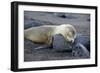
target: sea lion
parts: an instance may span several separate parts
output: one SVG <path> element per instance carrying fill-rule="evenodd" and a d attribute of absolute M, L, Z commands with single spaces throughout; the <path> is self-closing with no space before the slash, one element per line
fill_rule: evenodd
<path fill-rule="evenodd" d="M 59 34 L 63 36 L 67 42 L 74 42 L 74 41 L 76 37 L 76 31 L 75 27 L 70 24 L 62 24 L 60 25 L 46 25 L 34 27 L 29 28 L 24 30 L 24 37 L 29 40 L 30 40 L 34 43 L 39 43 L 49 45 L 47 46 L 52 45 L 50 44 L 54 41 L 52 41 L 52 37 L 57 34 Z"/>

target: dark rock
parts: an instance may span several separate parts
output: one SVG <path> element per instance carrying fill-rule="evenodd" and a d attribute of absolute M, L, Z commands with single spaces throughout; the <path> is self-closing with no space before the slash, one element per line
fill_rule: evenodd
<path fill-rule="evenodd" d="M 34 20 L 26 20 L 24 25 L 24 29 L 25 29 L 32 27 L 41 26 L 41 22 L 38 22 Z"/>
<path fill-rule="evenodd" d="M 27 19 L 29 20 L 25 20 L 24 23 L 24 29 L 27 29 L 31 27 L 35 27 L 45 25 L 59 25 L 59 24 L 48 22 L 39 20 L 33 19 Z"/>
<path fill-rule="evenodd" d="M 71 43 L 66 41 L 64 37 L 61 35 L 56 35 L 54 36 L 53 37 L 53 50 L 54 48 L 56 52 L 57 51 L 63 52 L 61 51 L 66 52 L 68 52 L 70 50 L 71 51 L 73 56 L 75 57 L 79 57 L 86 58 L 90 57 L 90 54 L 89 49 L 90 49 L 89 46 L 90 46 L 89 43 L 90 45 L 89 37 L 80 35 L 79 34 L 75 40 L 75 42 L 71 44 Z M 87 50 L 87 48 L 88 48 L 88 49 Z"/>
<path fill-rule="evenodd" d="M 86 47 L 80 43 L 77 43 L 74 47 L 72 51 L 72 54 L 75 58 L 76 57 L 89 58 L 90 56 L 90 54 Z"/>
<path fill-rule="evenodd" d="M 54 15 L 58 17 L 62 18 L 66 19 L 64 18 L 69 19 L 77 19 L 77 17 L 75 15 L 71 14 L 59 13 L 54 13 Z"/>
<path fill-rule="evenodd" d="M 90 56 L 90 38 L 89 37 L 84 35 L 80 35 L 78 34 L 76 38 L 74 43 L 73 44 L 72 55 L 76 57 L 83 57 L 81 58 L 85 57 L 83 58 L 89 58 Z"/>
<path fill-rule="evenodd" d="M 61 15 L 58 17 L 65 18 L 66 18 L 66 15 Z"/>
<path fill-rule="evenodd" d="M 77 36 L 75 40 L 74 45 L 78 43 L 80 43 L 86 47 L 89 52 L 90 52 L 90 40 L 89 36 L 81 35 L 80 34 L 78 35 Z"/>
<path fill-rule="evenodd" d="M 57 51 L 63 51 L 72 50 L 72 48 L 71 43 L 67 42 L 63 36 L 61 35 L 57 35 L 53 36 L 53 49 L 55 49 Z"/>

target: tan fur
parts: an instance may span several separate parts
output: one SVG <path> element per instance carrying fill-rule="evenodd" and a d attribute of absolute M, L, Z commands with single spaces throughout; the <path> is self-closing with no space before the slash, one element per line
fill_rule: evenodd
<path fill-rule="evenodd" d="M 29 40 L 34 41 L 32 42 L 39 43 L 48 44 L 48 45 L 52 43 L 52 37 L 57 34 L 61 34 L 63 36 L 65 36 L 63 37 L 67 40 L 65 41 L 72 42 L 73 42 L 76 37 L 76 31 L 74 27 L 72 25 L 68 24 L 63 24 L 61 25 L 47 25 L 35 27 L 32 27 L 28 29 L 24 30 L 24 37 Z"/>

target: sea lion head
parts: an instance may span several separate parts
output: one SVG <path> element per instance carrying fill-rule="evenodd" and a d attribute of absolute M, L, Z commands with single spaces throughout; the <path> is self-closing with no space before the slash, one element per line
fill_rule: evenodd
<path fill-rule="evenodd" d="M 72 42 L 73 43 L 76 37 L 76 31 L 75 27 L 70 24 L 63 24 L 61 25 L 60 26 L 61 34 L 63 35 L 67 42 Z"/>

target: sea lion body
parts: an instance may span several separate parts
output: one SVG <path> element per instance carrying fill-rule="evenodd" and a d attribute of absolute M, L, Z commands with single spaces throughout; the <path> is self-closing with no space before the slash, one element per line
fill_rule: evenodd
<path fill-rule="evenodd" d="M 57 34 L 61 34 L 66 40 L 66 41 L 71 42 L 73 42 L 76 37 L 76 31 L 74 27 L 72 25 L 68 24 L 64 24 L 60 25 L 45 25 L 36 27 L 32 27 L 28 29 L 24 30 L 24 37 L 29 40 L 30 40 L 35 43 L 39 43 L 46 44 L 50 45 L 52 42 L 52 37 Z"/>

